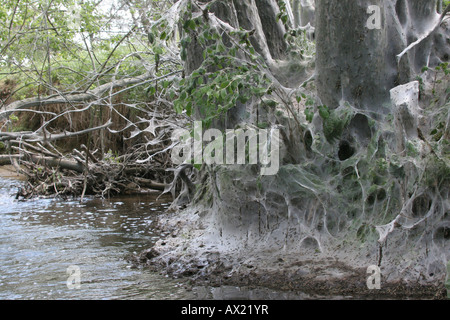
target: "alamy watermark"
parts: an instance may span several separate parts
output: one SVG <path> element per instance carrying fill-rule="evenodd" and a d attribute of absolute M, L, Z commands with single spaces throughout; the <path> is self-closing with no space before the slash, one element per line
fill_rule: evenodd
<path fill-rule="evenodd" d="M 196 121 L 194 124 L 193 136 L 189 130 L 181 129 L 175 130 L 172 135 L 172 141 L 178 143 L 172 150 L 171 158 L 175 165 L 180 165 L 184 163 L 199 165 L 203 164 L 230 165 L 261 164 L 260 175 L 277 175 L 279 168 L 280 152 L 279 129 L 274 128 L 270 129 L 246 129 L 228 130 L 224 133 L 217 129 L 209 129 L 203 132 L 202 122 Z"/>
<path fill-rule="evenodd" d="M 366 273 L 371 275 L 367 278 L 367 288 L 370 290 L 380 290 L 381 288 L 381 268 L 375 265 L 371 265 L 373 266 L 369 266 Z"/>
<path fill-rule="evenodd" d="M 375 5 L 370 5 L 367 9 L 367 14 L 370 14 L 370 16 L 366 23 L 366 27 L 371 30 L 375 30 L 373 29 L 380 30 L 382 27 L 382 20 L 381 9 L 379 6 Z"/>
<path fill-rule="evenodd" d="M 67 19 L 68 27 L 73 30 L 75 29 L 77 30 L 79 29 L 81 25 L 82 17 L 81 12 L 82 14 L 82 8 L 80 4 L 76 2 L 72 5 L 67 7 Z"/>
<path fill-rule="evenodd" d="M 71 266 L 70 266 L 66 269 L 66 273 L 70 276 L 67 279 L 66 284 L 68 289 L 71 290 L 77 289 L 81 289 L 81 269 L 79 266 L 73 265 Z"/>

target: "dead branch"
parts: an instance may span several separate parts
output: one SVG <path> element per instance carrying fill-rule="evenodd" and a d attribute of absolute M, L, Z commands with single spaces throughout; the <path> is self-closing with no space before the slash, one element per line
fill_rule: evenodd
<path fill-rule="evenodd" d="M 101 126 L 86 129 L 75 132 L 65 132 L 56 134 L 52 134 L 45 131 L 45 135 L 34 132 L 26 131 L 28 132 L 0 132 L 0 141 L 20 140 L 30 142 L 49 142 L 66 138 L 77 136 L 107 128 L 111 126 L 112 122 L 109 120 L 108 122 Z"/>
<path fill-rule="evenodd" d="M 20 160 L 25 160 L 31 162 L 35 164 L 44 166 L 48 167 L 65 169 L 74 171 L 79 173 L 83 173 L 84 169 L 84 165 L 75 161 L 65 160 L 66 159 L 47 157 L 41 156 L 34 154 L 22 154 L 18 155 L 0 155 L 0 165 L 9 165 L 13 164 L 13 159 Z"/>
<path fill-rule="evenodd" d="M 399 54 L 397 56 L 397 61 L 399 65 L 402 58 L 406 53 L 419 44 L 430 37 L 436 30 L 441 24 L 445 17 L 450 11 L 450 5 L 448 5 L 443 12 L 437 22 L 426 34 L 422 35 L 419 39 L 412 43 Z"/>
<path fill-rule="evenodd" d="M 144 187 L 150 188 L 155 190 L 164 191 L 167 186 L 167 184 L 157 182 L 149 179 L 141 178 L 134 178 L 135 181 L 139 186 Z"/>
<path fill-rule="evenodd" d="M 57 104 L 71 103 L 84 102 L 94 100 L 99 100 L 107 92 L 116 88 L 129 86 L 144 82 L 153 76 L 151 73 L 146 73 L 138 77 L 126 78 L 107 83 L 85 93 L 78 93 L 63 95 L 64 94 L 50 96 L 41 98 L 39 97 L 25 99 L 13 102 L 6 106 L 5 105 L 4 111 L 0 112 L 0 118 L 4 118 L 8 116 L 17 109 L 28 109 L 33 107 Z"/>

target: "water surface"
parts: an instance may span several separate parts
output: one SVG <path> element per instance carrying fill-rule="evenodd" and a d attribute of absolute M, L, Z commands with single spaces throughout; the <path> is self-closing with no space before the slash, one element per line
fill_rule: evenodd
<path fill-rule="evenodd" d="M 22 182 L 8 179 L 0 178 L 0 299 L 190 299 L 194 298 L 192 291 L 186 290 L 182 281 L 171 279 L 145 269 L 135 269 L 126 261 L 125 257 L 148 247 L 161 236 L 152 229 L 152 223 L 158 215 L 170 205 L 169 199 L 157 200 L 157 196 L 147 195 L 118 198 L 107 200 L 88 198 L 81 203 L 77 200 L 49 199 L 38 199 L 27 201 L 17 201 L 14 196 Z M 76 266 L 80 272 L 80 287 L 69 289 L 77 282 L 68 282 L 70 274 L 66 272 L 70 266 Z"/>

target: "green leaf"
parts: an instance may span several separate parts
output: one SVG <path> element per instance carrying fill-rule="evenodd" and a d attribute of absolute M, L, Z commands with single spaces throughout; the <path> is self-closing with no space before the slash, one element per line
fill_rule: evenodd
<path fill-rule="evenodd" d="M 325 120 L 329 118 L 330 117 L 330 113 L 328 107 L 324 105 L 325 106 L 321 106 L 317 107 L 319 108 L 319 115 Z"/>
<path fill-rule="evenodd" d="M 189 20 L 188 25 L 190 29 L 195 30 L 197 26 L 196 22 L 194 21 L 196 20 Z"/>
<path fill-rule="evenodd" d="M 187 116 L 191 116 L 192 112 L 192 102 L 189 102 L 186 106 L 186 108 L 185 106 Z"/>
<path fill-rule="evenodd" d="M 183 48 L 180 54 L 180 59 L 181 57 L 182 61 L 186 61 L 187 57 L 187 52 L 185 48 Z"/>
<path fill-rule="evenodd" d="M 152 86 L 148 88 L 147 92 L 148 96 L 153 96 L 156 92 L 156 87 Z"/>
<path fill-rule="evenodd" d="M 149 32 L 148 35 L 148 40 L 150 44 L 154 44 L 155 38 L 153 33 Z"/>
<path fill-rule="evenodd" d="M 278 22 L 281 18 L 283 14 L 282 12 L 281 12 L 277 14 L 276 17 L 276 21 Z"/>
<path fill-rule="evenodd" d="M 307 106 L 314 106 L 314 100 L 310 97 L 309 96 L 305 104 Z M 327 106 L 322 106 L 324 107 L 328 110 L 329 109 L 325 107 Z"/>
<path fill-rule="evenodd" d="M 264 103 L 268 105 L 270 107 L 275 107 L 277 106 L 277 102 L 275 100 L 269 99 L 270 100 L 265 100 Z"/>
<path fill-rule="evenodd" d="M 238 98 L 239 102 L 242 102 L 240 103 L 244 104 L 250 100 L 250 97 L 246 95 L 240 95 Z"/>
<path fill-rule="evenodd" d="M 310 107 L 309 107 L 304 110 L 304 111 L 306 118 L 306 120 L 310 123 L 312 123 L 314 116 L 314 112 L 312 108 Z"/>
<path fill-rule="evenodd" d="M 181 114 L 183 110 L 183 107 L 181 101 L 178 99 L 174 101 L 174 107 L 175 111 L 179 114 Z"/>
<path fill-rule="evenodd" d="M 158 54 L 160 55 L 164 53 L 164 51 L 162 47 L 160 46 L 157 46 L 153 47 L 153 52 L 154 54 Z"/>

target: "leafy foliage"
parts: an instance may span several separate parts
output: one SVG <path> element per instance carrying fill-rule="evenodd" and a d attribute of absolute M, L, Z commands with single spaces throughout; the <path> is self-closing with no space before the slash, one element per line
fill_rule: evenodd
<path fill-rule="evenodd" d="M 115 31 L 118 27 L 114 13 L 99 9 L 98 1 L 86 0 L 80 4 L 77 0 L 29 1 L 17 1 L 9 0 L 3 2 L 0 12 L 0 65 L 4 79 L 13 79 L 17 84 L 13 99 L 18 100 L 39 95 L 47 95 L 58 91 L 84 91 L 110 81 L 113 73 L 116 78 L 143 73 L 139 57 L 151 61 L 146 44 L 132 32 L 126 33 Z M 141 52 L 139 56 L 135 55 L 136 50 Z"/>
<path fill-rule="evenodd" d="M 354 114 L 351 109 L 348 105 L 344 105 L 339 108 L 331 110 L 325 105 L 321 105 L 317 107 L 317 111 L 323 123 L 323 131 L 326 138 L 328 142 L 333 143 L 340 138 L 344 130 L 350 122 Z M 311 123 L 315 114 L 312 107 L 307 107 L 304 112 L 307 120 L 310 124 Z"/>
<path fill-rule="evenodd" d="M 195 19 L 189 19 L 184 22 L 184 30 L 186 35 L 181 41 L 181 57 L 185 60 L 187 47 L 191 44 L 193 37 L 203 48 L 203 61 L 200 67 L 189 75 L 179 83 L 178 98 L 174 102 L 175 110 L 179 113 L 185 111 L 188 116 L 192 115 L 195 107 L 200 114 L 205 126 L 210 125 L 212 120 L 225 114 L 238 103 L 244 104 L 252 100 L 256 101 L 271 92 L 271 83 L 266 75 L 262 70 L 263 63 L 251 44 L 249 38 L 249 32 L 242 29 L 236 32 L 230 32 L 226 34 L 227 39 L 231 40 L 232 46 L 226 46 L 224 42 L 225 34 L 210 26 L 201 22 L 202 17 Z"/>

